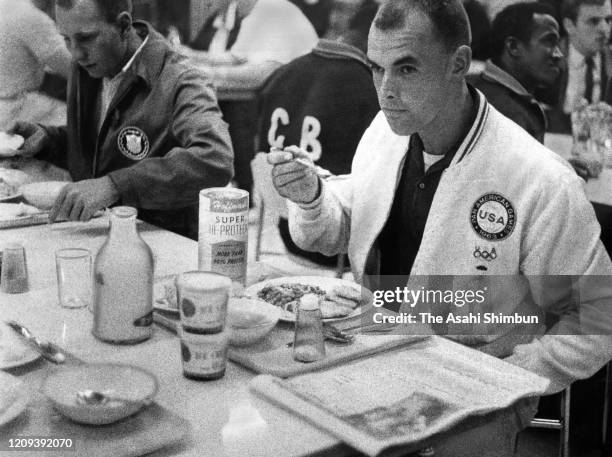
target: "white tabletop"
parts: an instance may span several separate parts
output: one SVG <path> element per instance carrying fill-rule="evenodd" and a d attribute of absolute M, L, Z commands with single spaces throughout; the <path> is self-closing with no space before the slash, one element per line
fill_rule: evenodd
<path fill-rule="evenodd" d="M 598 178 L 592 178 L 587 181 L 585 185 L 585 192 L 590 201 L 607 205 L 612 206 L 612 168 L 608 168 L 604 167 L 603 171 Z M 567 159 L 571 158 L 572 140 L 571 135 L 561 134 L 556 134 L 546 133 L 544 143 L 548 148 Z"/>
<path fill-rule="evenodd" d="M 178 455 L 183 456 L 301 456 L 314 454 L 340 456 L 354 452 L 330 435 L 313 427 L 294 416 L 248 393 L 248 383 L 256 374 L 228 361 L 225 377 L 214 382 L 199 382 L 186 379 L 182 373 L 178 337 L 156 326 L 152 339 L 134 346 L 115 346 L 100 342 L 91 335 L 92 315 L 87 309 L 67 310 L 57 306 L 57 289 L 55 277 L 54 250 L 69 246 L 89 248 L 94 254 L 105 239 L 108 223 L 104 218 L 86 224 L 70 223 L 4 230 L 0 230 L 0 246 L 15 240 L 23 242 L 26 248 L 31 290 L 27 294 L 11 295 L 0 293 L 0 313 L 3 319 L 14 319 L 27 326 L 36 334 L 56 342 L 78 357 L 89 362 L 103 361 L 128 363 L 147 369 L 158 377 L 160 388 L 155 401 L 188 420 L 192 427 L 192 436 L 181 444 L 156 452 L 156 456 Z M 195 269 L 197 265 L 197 243 L 193 241 L 141 223 L 140 232 L 156 256 L 155 277 Z"/>

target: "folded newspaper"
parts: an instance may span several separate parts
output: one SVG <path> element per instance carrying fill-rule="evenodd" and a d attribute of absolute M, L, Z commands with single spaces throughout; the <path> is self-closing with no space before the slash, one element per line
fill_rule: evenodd
<path fill-rule="evenodd" d="M 432 337 L 421 343 L 405 348 L 391 351 L 325 370 L 285 379 L 264 375 L 256 377 L 249 386 L 254 392 L 302 417 L 316 426 L 324 429 L 365 454 L 375 456 L 387 448 L 419 443 L 434 435 L 449 429 L 468 417 L 480 415 L 505 408 L 522 398 L 543 394 L 549 384 L 548 380 L 498 359 L 440 337 Z"/>

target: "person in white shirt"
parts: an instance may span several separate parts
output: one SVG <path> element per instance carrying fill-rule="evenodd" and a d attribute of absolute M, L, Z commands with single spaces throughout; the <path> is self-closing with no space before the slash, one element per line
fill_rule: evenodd
<path fill-rule="evenodd" d="M 548 114 L 549 126 L 549 131 L 560 133 L 571 133 L 571 113 L 584 103 L 596 103 L 604 99 L 607 82 L 612 73 L 612 63 L 609 52 L 608 45 L 612 23 L 612 6 L 609 0 L 565 0 L 562 10 L 563 24 L 568 36 L 563 50 L 567 60 L 566 68 L 559 81 L 556 104 Z"/>
<path fill-rule="evenodd" d="M 52 19 L 37 7 L 32 0 L 0 0 L 0 129 L 5 131 L 15 118 L 55 125 L 62 125 L 66 119 L 66 107 L 65 103 L 39 92 L 47 67 L 67 80 L 71 67 L 70 55 Z"/>
<path fill-rule="evenodd" d="M 269 152 L 273 182 L 279 194 L 288 199 L 290 233 L 298 247 L 327 254 L 348 253 L 354 278 L 365 284 L 396 279 L 411 290 L 439 291 L 438 279 L 463 292 L 493 285 L 479 310 L 513 311 L 522 315 L 543 314 L 535 329 L 526 325 L 457 327 L 447 321 L 447 327 L 431 330 L 494 355 L 550 380 L 546 393 L 560 392 L 575 380 L 591 376 L 612 358 L 612 289 L 612 263 L 599 238 L 600 228 L 580 180 L 568 164 L 489 104 L 483 95 L 464 81 L 471 63 L 469 24 L 460 0 L 385 0 L 371 27 L 367 52 L 381 109 L 357 146 L 350 174 L 322 180 L 305 152 L 294 146 Z M 513 457 L 517 432 L 527 425 L 535 413 L 533 400 L 504 410 L 481 426 L 442 439 L 434 445 L 437 457 Z M 402 310 L 420 313 L 427 303 L 414 303 Z M 402 328 L 409 333 L 415 330 L 406 323 Z M 543 315 L 556 317 L 556 322 L 547 321 Z M 448 306 L 454 313 L 461 303 Z M 392 289 L 376 285 L 378 292 Z"/>

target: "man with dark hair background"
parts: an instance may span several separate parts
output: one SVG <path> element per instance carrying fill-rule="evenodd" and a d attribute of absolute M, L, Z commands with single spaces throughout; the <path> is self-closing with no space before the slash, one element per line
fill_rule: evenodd
<path fill-rule="evenodd" d="M 467 18 L 460 0 L 386 0 L 377 14 L 369 34 L 368 53 L 381 110 L 360 140 L 349 175 L 320 179 L 306 152 L 294 146 L 269 152 L 273 182 L 278 192 L 288 200 L 290 232 L 295 243 L 303 249 L 321 252 L 327 255 L 347 252 L 356 281 L 378 285 L 389 277 L 402 277 L 404 287 L 437 286 L 436 279 L 444 275 L 456 290 L 473 283 L 494 285 L 498 290 L 484 301 L 495 309 L 524 314 L 554 314 L 559 320 L 547 329 L 544 318 L 533 328 L 517 323 L 503 329 L 495 325 L 459 332 L 450 324 L 435 331 L 496 356 L 550 380 L 547 395 L 561 391 L 577 379 L 588 378 L 612 358 L 609 278 L 612 273 L 612 263 L 599 239 L 599 227 L 580 180 L 568 164 L 491 106 L 480 92 L 466 84 L 465 77 L 471 64 L 470 33 Z M 511 457 L 514 453 L 517 432 L 529 424 L 538 403 L 533 398 L 486 418 L 485 424 L 434 444 L 436 456 L 469 457 Z M 588 282 L 592 274 L 603 276 L 601 287 L 574 287 L 572 276 Z"/>
<path fill-rule="evenodd" d="M 489 102 L 503 114 L 515 122 L 543 144 L 546 127 L 546 119 L 544 111 L 533 95 L 537 87 L 550 87 L 555 84 L 560 74 L 563 56 L 559 47 L 559 28 L 554 16 L 554 11 L 549 6 L 535 2 L 525 2 L 511 5 L 500 12 L 493 21 L 491 40 L 492 58 L 486 62 L 484 71 L 480 74 L 471 76 L 466 79 L 484 94 Z"/>
<path fill-rule="evenodd" d="M 379 6 L 372 0 L 363 0 L 349 20 L 345 30 L 339 30 L 340 36 L 336 41 L 321 39 L 312 52 L 293 61 L 275 71 L 262 87 L 259 97 L 258 151 L 265 151 L 273 147 L 282 148 L 287 145 L 299 144 L 307 151 L 318 165 L 336 175 L 350 172 L 351 162 L 359 140 L 379 109 L 378 102 L 366 56 L 368 30 Z M 300 250 L 290 239 L 287 218 L 280 218 L 278 225 L 282 240 L 289 251 L 323 265 L 336 265 L 337 258 Z"/>
<path fill-rule="evenodd" d="M 25 156 L 36 156 L 68 169 L 75 182 L 64 187 L 50 212 L 50 219 L 89 220 L 96 211 L 117 203 L 138 207 L 140 219 L 197 240 L 198 194 L 201 188 L 226 185 L 232 174 L 232 150 L 226 124 L 222 120 L 212 86 L 201 72 L 187 64 L 186 58 L 174 52 L 163 38 L 148 23 L 132 21 L 130 0 L 57 0 L 56 9 L 57 24 L 74 61 L 68 96 L 68 127 L 57 128 L 18 121 L 11 130 L 27 138 L 20 152 Z"/>

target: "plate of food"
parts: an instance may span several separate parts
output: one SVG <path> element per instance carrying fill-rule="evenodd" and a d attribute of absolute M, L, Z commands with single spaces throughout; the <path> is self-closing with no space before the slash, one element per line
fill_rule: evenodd
<path fill-rule="evenodd" d="M 21 193 L 19 189 L 21 185 L 25 184 L 30 181 L 29 175 L 19 170 L 0 168 L 0 202 L 14 199 L 21 196 Z"/>
<path fill-rule="evenodd" d="M 295 322 L 296 314 L 300 298 L 306 294 L 314 294 L 320 297 L 319 303 L 322 316 L 324 321 L 335 321 L 357 316 L 363 313 L 372 302 L 372 293 L 368 289 L 353 282 L 336 278 L 313 276 L 299 276 L 297 277 L 285 277 L 272 279 L 255 284 L 245 289 L 245 295 L 265 301 L 281 308 L 282 312 L 280 320 L 288 322 Z"/>

